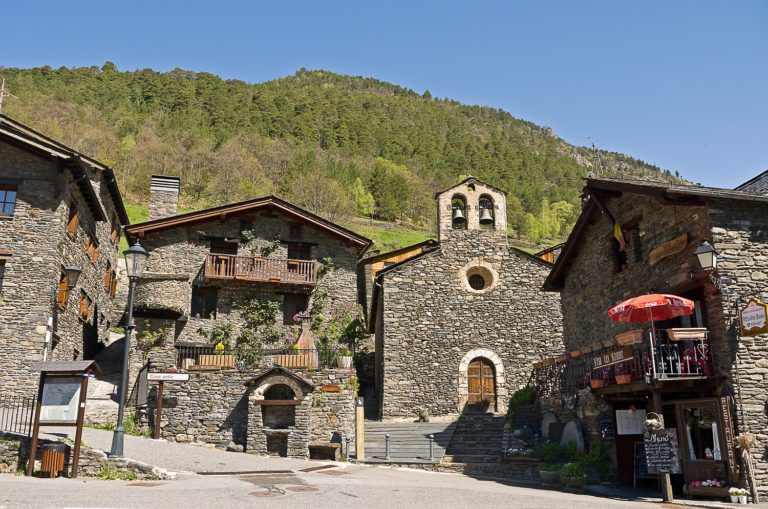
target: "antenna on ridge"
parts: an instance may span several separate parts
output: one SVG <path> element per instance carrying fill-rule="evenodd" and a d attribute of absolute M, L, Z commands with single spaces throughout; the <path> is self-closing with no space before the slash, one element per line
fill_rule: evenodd
<path fill-rule="evenodd" d="M 5 90 L 5 77 L 4 79 L 3 77 L 2 82 L 0 85 L 0 113 L 2 113 L 2 111 L 3 101 L 5 97 L 11 97 L 19 99 L 16 96 Z"/>

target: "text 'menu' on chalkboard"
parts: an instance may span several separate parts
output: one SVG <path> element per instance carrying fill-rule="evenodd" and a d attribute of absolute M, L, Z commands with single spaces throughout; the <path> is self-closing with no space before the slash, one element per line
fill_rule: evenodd
<path fill-rule="evenodd" d="M 677 439 L 677 433 L 675 428 L 669 428 L 650 432 L 646 432 L 644 438 L 644 447 L 647 465 L 647 472 L 651 474 L 665 473 L 674 474 L 682 473 L 679 453 L 679 447 Z"/>

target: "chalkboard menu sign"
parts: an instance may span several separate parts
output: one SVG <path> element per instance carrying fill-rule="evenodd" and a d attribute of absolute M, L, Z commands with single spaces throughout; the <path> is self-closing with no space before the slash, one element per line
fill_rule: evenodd
<path fill-rule="evenodd" d="M 647 465 L 647 472 L 651 474 L 665 473 L 674 474 L 682 473 L 679 454 L 679 447 L 675 428 L 665 428 L 667 429 L 658 430 L 651 432 L 646 432 L 644 436 L 644 448 Z"/>

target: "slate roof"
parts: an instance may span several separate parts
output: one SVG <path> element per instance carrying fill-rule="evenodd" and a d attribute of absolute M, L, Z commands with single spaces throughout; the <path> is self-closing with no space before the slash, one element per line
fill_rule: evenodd
<path fill-rule="evenodd" d="M 763 195 L 768 195 L 768 169 L 753 178 L 736 187 L 734 190 Z"/>
<path fill-rule="evenodd" d="M 53 373 L 61 373 L 84 372 L 91 370 L 98 372 L 101 372 L 97 364 L 94 360 L 83 360 L 81 361 L 53 361 L 37 362 L 33 363 L 30 369 L 33 371 Z"/>
<path fill-rule="evenodd" d="M 243 384 L 248 387 L 253 387 L 257 385 L 259 381 L 269 376 L 277 374 L 287 376 L 294 379 L 301 384 L 305 385 L 312 389 L 316 386 L 313 383 L 307 380 L 290 370 L 281 366 L 275 366 L 258 374 L 253 378 Z"/>

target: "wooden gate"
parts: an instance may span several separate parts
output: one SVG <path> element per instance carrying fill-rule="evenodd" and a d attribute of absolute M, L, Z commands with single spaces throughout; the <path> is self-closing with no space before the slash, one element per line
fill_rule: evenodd
<path fill-rule="evenodd" d="M 468 398 L 467 402 L 473 410 L 490 410 L 495 411 L 496 407 L 495 380 L 495 372 L 494 367 L 490 360 L 483 358 L 475 358 L 469 364 L 467 373 L 468 379 Z"/>

